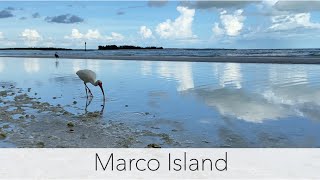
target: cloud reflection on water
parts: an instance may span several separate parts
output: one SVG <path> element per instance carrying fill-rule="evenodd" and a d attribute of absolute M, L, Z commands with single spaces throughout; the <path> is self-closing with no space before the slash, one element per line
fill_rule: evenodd
<path fill-rule="evenodd" d="M 0 61 L 0 71 L 1 73 L 4 69 L 4 65 L 3 61 Z"/>
<path fill-rule="evenodd" d="M 152 62 L 148 61 L 142 61 L 141 64 L 141 74 L 144 75 L 151 75 L 152 73 Z"/>
<path fill-rule="evenodd" d="M 271 85 L 274 86 L 280 85 L 281 86 L 290 86 L 302 84 L 308 84 L 308 74 L 304 66 L 294 66 L 290 67 L 286 66 L 285 67 L 281 66 L 270 66 L 269 71 L 269 80 Z"/>
<path fill-rule="evenodd" d="M 320 120 L 320 113 L 316 112 L 320 104 L 320 86 L 309 81 L 314 79 L 309 78 L 310 73 L 308 66 L 298 65 L 263 65 L 263 68 L 257 68 L 253 65 L 233 63 L 212 63 L 212 67 L 207 68 L 206 64 L 199 64 L 188 62 L 168 62 L 164 61 L 158 62 L 141 61 L 139 65 L 132 62 L 120 61 L 107 61 L 95 60 L 73 59 L 65 75 L 56 75 L 49 78 L 49 81 L 57 83 L 61 86 L 65 84 L 75 84 L 76 81 L 80 81 L 74 73 L 81 69 L 87 68 L 98 72 L 100 71 L 99 75 L 103 77 L 109 77 L 115 72 L 120 72 L 122 76 L 115 76 L 115 78 L 122 77 L 124 81 L 129 80 L 131 76 L 138 74 L 134 79 L 140 78 L 141 74 L 150 76 L 175 83 L 173 89 L 179 91 L 190 92 L 190 96 L 195 96 L 202 100 L 205 105 L 212 108 L 224 116 L 230 116 L 250 122 L 261 123 L 266 120 L 276 120 L 285 118 L 290 116 L 297 117 L 304 117 L 316 120 Z M 35 73 L 40 71 L 40 61 L 36 58 L 27 58 L 22 61 L 26 73 Z M 0 72 L 4 70 L 4 65 L 5 61 L 0 61 Z M 49 71 L 47 66 L 43 65 L 43 68 Z M 77 88 L 82 91 L 82 85 Z M 66 62 L 61 61 L 63 67 Z M 107 62 L 107 66 L 102 65 Z M 159 88 L 163 91 L 168 90 Z M 155 83 L 154 86 L 160 86 Z M 219 86 L 211 86 L 214 84 Z M 200 82 L 205 84 L 198 84 Z"/>
<path fill-rule="evenodd" d="M 192 63 L 188 62 L 184 62 L 174 63 L 175 64 L 168 62 L 159 62 L 157 71 L 159 75 L 167 79 L 173 79 L 177 81 L 178 83 L 177 91 L 183 91 L 194 88 L 194 84 L 192 68 Z"/>
<path fill-rule="evenodd" d="M 219 113 L 225 116 L 232 116 L 247 121 L 260 123 L 266 120 L 275 120 L 291 116 L 296 117 L 304 117 L 316 120 L 320 120 L 320 113 L 317 113 L 316 109 L 320 108 L 320 88 L 316 86 L 310 86 L 307 69 L 303 66 L 299 65 L 286 66 L 276 65 L 268 65 L 267 73 L 269 78 L 269 82 L 265 82 L 262 76 L 257 72 L 253 71 L 255 74 L 254 81 L 248 86 L 242 87 L 241 83 L 242 79 L 241 68 L 242 64 L 228 63 L 224 64 L 216 63 L 213 66 L 214 75 L 219 82 L 221 88 L 216 89 L 212 88 L 199 88 L 195 87 L 191 92 L 197 96 L 205 102 L 205 104 L 219 111 Z M 254 83 L 259 83 L 260 89 L 251 89 L 250 86 L 256 87 Z M 247 77 L 252 78 L 247 73 Z M 234 86 L 226 86 L 231 84 Z M 244 72 L 249 72 L 248 69 Z M 251 72 L 253 69 L 249 68 Z"/>
<path fill-rule="evenodd" d="M 25 58 L 24 61 L 24 68 L 25 72 L 30 73 L 34 73 L 39 72 L 40 68 L 39 59 L 37 58 Z"/>
<path fill-rule="evenodd" d="M 225 87 L 229 85 L 233 85 L 235 88 L 239 89 L 242 87 L 241 83 L 242 79 L 241 68 L 240 64 L 234 63 L 226 63 L 224 66 L 223 72 L 221 77 L 219 78 L 220 82 L 219 82 L 222 87 Z"/>
<path fill-rule="evenodd" d="M 230 89 L 226 88 L 216 89 L 211 89 L 204 88 L 200 89 L 194 89 L 192 92 L 198 97 L 205 102 L 205 104 L 219 111 L 220 114 L 224 116 L 231 116 L 250 122 L 260 123 L 266 120 L 274 120 L 285 117 L 289 115 L 291 110 L 287 107 L 280 105 L 276 105 L 269 102 L 260 95 L 258 94 L 251 94 L 244 91 L 240 89 Z"/>
<path fill-rule="evenodd" d="M 100 61 L 99 60 L 95 60 L 93 61 L 86 61 L 87 65 L 87 68 L 97 73 L 99 73 L 100 69 Z"/>
<path fill-rule="evenodd" d="M 75 59 L 73 60 L 72 61 L 72 67 L 75 74 L 78 70 L 85 68 L 83 67 L 85 67 L 84 62 L 84 61 L 79 59 Z"/>

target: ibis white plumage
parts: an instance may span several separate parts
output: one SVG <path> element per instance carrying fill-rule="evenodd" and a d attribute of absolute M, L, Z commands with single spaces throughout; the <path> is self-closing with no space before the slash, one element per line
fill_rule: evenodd
<path fill-rule="evenodd" d="M 79 76 L 79 78 L 84 82 L 87 98 L 88 96 L 87 88 L 89 92 L 92 97 L 93 95 L 90 89 L 88 88 L 87 83 L 90 83 L 95 86 L 99 86 L 100 87 L 103 94 L 103 98 L 105 99 L 105 96 L 104 91 L 102 86 L 102 82 L 100 80 L 96 80 L 96 73 L 91 70 L 85 69 L 84 70 L 80 70 L 75 73 Z"/>

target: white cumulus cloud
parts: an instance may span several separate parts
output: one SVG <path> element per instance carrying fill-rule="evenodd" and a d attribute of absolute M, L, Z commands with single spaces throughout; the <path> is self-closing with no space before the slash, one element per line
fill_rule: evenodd
<path fill-rule="evenodd" d="M 122 34 L 113 32 L 112 31 L 111 36 L 106 36 L 106 39 L 110 41 L 121 41 L 125 38 L 124 37 Z"/>
<path fill-rule="evenodd" d="M 196 37 L 192 32 L 192 24 L 194 17 L 195 13 L 195 9 L 189 9 L 185 7 L 181 6 L 177 6 L 177 10 L 180 14 L 180 16 L 173 21 L 169 19 L 157 25 L 156 30 L 156 31 L 162 39 L 163 38 L 174 38 L 172 39 L 179 38 L 196 38 Z"/>
<path fill-rule="evenodd" d="M 314 23 L 310 21 L 311 16 L 310 13 L 300 13 L 296 14 L 286 15 L 275 16 L 271 17 L 272 24 L 269 28 L 269 30 L 278 31 L 290 30 L 298 28 L 304 28 L 315 29 L 320 28 L 320 23 Z"/>
<path fill-rule="evenodd" d="M 98 30 L 94 30 L 90 29 L 85 34 L 81 33 L 78 29 L 72 29 L 71 35 L 65 36 L 66 39 L 101 39 L 102 37 L 102 36 Z"/>
<path fill-rule="evenodd" d="M 32 29 L 25 29 L 20 35 L 25 41 L 26 44 L 30 46 L 33 46 L 37 44 L 38 42 L 38 41 L 42 40 L 42 39 L 41 35 L 36 31 L 38 30 Z"/>
<path fill-rule="evenodd" d="M 88 33 L 82 33 L 77 29 L 72 29 L 72 30 L 71 34 L 64 37 L 66 39 L 84 40 L 99 40 L 116 41 L 122 41 L 124 38 L 125 37 L 121 34 L 114 32 L 110 33 L 112 34 L 108 36 L 107 35 L 103 35 L 99 32 L 100 31 L 96 29 L 94 30 L 90 29 L 86 32 Z"/>
<path fill-rule="evenodd" d="M 41 39 L 41 36 L 40 35 L 36 30 L 32 29 L 25 29 L 21 34 L 22 37 L 28 40 L 33 41 L 37 41 Z"/>
<path fill-rule="evenodd" d="M 148 38 L 152 38 L 153 37 L 151 29 L 150 29 L 145 26 L 141 26 L 140 29 L 139 33 L 142 37 L 143 38 L 147 39 Z"/>
<path fill-rule="evenodd" d="M 212 31 L 215 37 L 216 36 L 220 36 L 224 34 L 224 28 L 223 30 L 220 26 L 219 28 L 219 23 L 215 23 L 212 29 Z"/>
<path fill-rule="evenodd" d="M 88 39 L 100 39 L 102 37 L 99 31 L 97 30 L 93 30 L 89 29 L 87 33 L 86 35 L 85 33 L 85 37 Z"/>
<path fill-rule="evenodd" d="M 243 15 L 243 11 L 242 9 L 238 9 L 231 14 L 228 14 L 227 11 L 224 10 L 220 12 L 220 16 L 221 26 L 219 23 L 215 23 L 212 29 L 213 33 L 215 36 L 219 36 L 225 34 L 229 36 L 235 36 L 239 35 L 244 26 L 244 20 L 247 18 Z"/>
<path fill-rule="evenodd" d="M 67 36 L 64 37 L 67 39 L 79 39 L 83 38 L 83 34 L 78 31 L 80 30 L 76 29 L 72 29 L 71 35 Z"/>

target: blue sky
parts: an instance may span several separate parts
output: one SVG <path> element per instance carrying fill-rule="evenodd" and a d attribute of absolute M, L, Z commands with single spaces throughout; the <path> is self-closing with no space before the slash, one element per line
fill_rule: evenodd
<path fill-rule="evenodd" d="M 226 2 L 212 1 L 161 1 L 113 1 L 87 2 L 83 1 L 63 2 L 59 1 L 53 2 L 0 2 L 0 47 L 51 47 L 82 48 L 85 41 L 88 47 L 95 49 L 99 45 L 113 44 L 120 45 L 124 44 L 146 46 L 161 46 L 171 48 L 300 48 L 318 48 L 320 43 L 320 1 L 241 1 Z"/>

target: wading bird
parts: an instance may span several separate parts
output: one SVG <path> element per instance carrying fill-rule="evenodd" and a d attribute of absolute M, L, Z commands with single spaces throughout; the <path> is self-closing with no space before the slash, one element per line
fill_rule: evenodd
<path fill-rule="evenodd" d="M 59 54 L 58 56 L 57 52 L 55 52 L 55 57 L 56 59 L 59 58 Z"/>
<path fill-rule="evenodd" d="M 103 98 L 105 101 L 105 96 L 104 91 L 102 86 L 102 82 L 100 80 L 96 80 L 96 73 L 90 70 L 86 69 L 82 70 L 80 70 L 75 73 L 79 76 L 79 77 L 84 83 L 87 97 L 88 99 L 88 94 L 87 89 L 92 97 L 93 97 L 93 95 L 91 91 L 86 84 L 87 83 L 89 82 L 90 83 L 95 86 L 99 86 L 100 87 L 103 94 Z"/>

